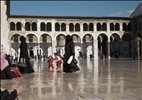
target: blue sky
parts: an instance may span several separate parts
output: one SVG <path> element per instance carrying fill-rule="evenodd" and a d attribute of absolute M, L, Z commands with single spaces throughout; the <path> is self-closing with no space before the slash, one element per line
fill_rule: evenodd
<path fill-rule="evenodd" d="M 110 16 L 125 17 L 129 17 L 132 12 L 138 5 L 138 4 L 142 2 L 142 1 L 11 1 L 10 6 L 11 12 L 10 10 L 11 15 L 31 15 L 48 16 L 95 16 L 99 17 L 104 16 Z"/>

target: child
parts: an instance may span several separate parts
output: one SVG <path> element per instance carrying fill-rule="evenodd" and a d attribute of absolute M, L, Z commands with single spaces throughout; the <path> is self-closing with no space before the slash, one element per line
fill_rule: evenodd
<path fill-rule="evenodd" d="M 61 69 L 59 70 L 61 70 L 62 59 L 61 58 L 59 54 L 57 53 L 55 53 L 55 54 L 56 59 L 55 57 L 56 61 L 57 70 Z"/>
<path fill-rule="evenodd" d="M 48 69 L 49 71 L 51 66 L 53 71 L 54 69 L 53 62 L 54 60 L 52 56 L 49 56 L 48 61 L 47 59 L 48 65 Z"/>

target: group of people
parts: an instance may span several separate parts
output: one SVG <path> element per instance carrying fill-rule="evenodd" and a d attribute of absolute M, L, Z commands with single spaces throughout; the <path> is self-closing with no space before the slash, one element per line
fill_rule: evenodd
<path fill-rule="evenodd" d="M 27 73 L 33 73 L 34 71 L 31 65 L 30 60 L 28 54 L 28 50 L 26 40 L 27 39 L 23 36 L 21 36 L 20 39 L 21 43 L 20 48 L 20 55 L 19 60 L 20 58 L 24 58 L 26 59 L 26 63 L 27 67 L 21 68 L 23 67 L 17 67 L 13 70 L 11 70 L 11 61 L 9 57 L 9 55 L 4 52 L 0 52 L 1 57 L 0 64 L 1 65 L 0 68 L 0 79 L 11 79 L 13 80 L 19 77 L 24 77 L 24 74 Z M 1 100 L 14 100 L 16 99 L 18 95 L 21 91 L 22 90 L 21 87 L 19 87 L 16 89 L 10 92 L 9 90 L 5 89 L 4 90 L 1 86 L 0 92 L 1 96 Z"/>
<path fill-rule="evenodd" d="M 56 61 L 57 70 L 60 71 L 61 69 L 62 59 L 63 61 L 63 72 L 70 73 L 74 72 L 76 71 L 72 69 L 76 69 L 73 67 L 76 67 L 76 65 L 74 66 L 70 64 L 67 63 L 69 58 L 72 56 L 74 56 L 75 57 L 74 44 L 72 36 L 68 35 L 65 37 L 65 53 L 63 57 L 59 54 L 61 53 L 55 53 L 55 58 L 54 58 L 51 56 L 48 57 L 48 69 L 50 70 L 51 67 L 53 71 L 54 67 L 53 62 L 55 59 Z"/>
<path fill-rule="evenodd" d="M 28 66 L 24 67 L 17 67 L 16 69 L 12 70 L 11 69 L 10 63 L 11 63 L 9 59 L 9 58 L 6 53 L 2 52 L 0 53 L 1 57 L 1 62 L 0 60 L 1 67 L 0 65 L 1 72 L 0 79 L 13 79 L 19 77 L 24 77 L 24 74 L 29 73 L 33 73 L 34 71 L 34 70 L 30 62 L 30 58 L 28 54 L 28 47 L 26 42 L 26 38 L 23 36 L 21 36 L 20 39 L 21 43 L 20 48 L 20 54 L 19 59 L 24 58 L 26 59 L 26 65 Z M 48 68 L 49 70 L 52 66 L 52 70 L 54 69 L 53 62 L 55 60 L 56 60 L 57 70 L 60 70 L 61 72 L 61 64 L 63 63 L 63 72 L 70 73 L 74 72 L 77 70 L 72 70 L 73 66 L 67 63 L 69 58 L 72 56 L 75 56 L 74 45 L 72 36 L 68 35 L 66 36 L 65 45 L 65 53 L 63 57 L 58 53 L 55 53 L 55 57 L 54 60 L 52 56 L 49 57 L 48 62 Z M 1 87 L 0 92 L 1 96 L 2 94 L 1 100 L 15 100 L 15 98 L 17 98 L 18 93 L 19 95 L 19 91 L 20 90 L 16 89 L 11 92 L 10 92 L 6 89 L 2 89 Z M 62 61 L 63 59 L 63 62 Z"/>
<path fill-rule="evenodd" d="M 54 69 L 53 61 L 55 60 L 56 62 L 56 67 L 57 71 L 61 71 L 61 66 L 63 57 L 61 56 L 59 52 L 55 53 L 54 52 L 55 58 L 51 57 L 53 56 L 49 56 L 47 61 L 48 63 L 48 69 L 49 71 L 52 67 L 52 72 Z"/>

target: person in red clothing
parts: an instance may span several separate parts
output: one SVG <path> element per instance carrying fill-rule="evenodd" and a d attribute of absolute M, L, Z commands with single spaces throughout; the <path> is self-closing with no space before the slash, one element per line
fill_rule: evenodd
<path fill-rule="evenodd" d="M 61 66 L 62 62 L 61 55 L 59 53 L 55 53 L 56 64 L 58 72 L 60 70 L 61 72 Z"/>
<path fill-rule="evenodd" d="M 51 66 L 53 71 L 54 69 L 53 62 L 54 60 L 52 56 L 49 56 L 48 61 L 47 59 L 48 65 L 48 69 L 49 71 Z"/>

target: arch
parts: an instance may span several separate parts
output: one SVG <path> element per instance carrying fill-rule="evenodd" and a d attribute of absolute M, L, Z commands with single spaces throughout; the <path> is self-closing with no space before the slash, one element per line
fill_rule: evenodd
<path fill-rule="evenodd" d="M 73 41 L 75 43 L 81 43 L 81 37 L 80 39 L 79 35 L 75 34 L 72 35 Z"/>
<path fill-rule="evenodd" d="M 11 36 L 11 43 L 20 43 L 20 36 L 22 35 L 16 34 L 15 34 Z"/>
<path fill-rule="evenodd" d="M 55 23 L 55 31 L 60 31 L 60 24 L 59 23 Z"/>
<path fill-rule="evenodd" d="M 46 34 L 42 34 L 40 38 L 40 43 L 52 43 L 52 39 L 50 35 Z"/>
<path fill-rule="evenodd" d="M 101 24 L 99 23 L 97 23 L 97 31 L 101 31 Z"/>
<path fill-rule="evenodd" d="M 112 23 L 110 23 L 110 31 L 114 31 L 114 24 Z"/>
<path fill-rule="evenodd" d="M 19 21 L 16 25 L 16 28 L 19 32 L 21 29 L 21 23 Z"/>
<path fill-rule="evenodd" d="M 69 25 L 69 31 L 74 31 L 74 25 L 75 24 L 71 23 Z"/>
<path fill-rule="evenodd" d="M 88 25 L 89 24 L 85 23 L 83 25 L 83 31 L 88 31 Z"/>
<path fill-rule="evenodd" d="M 40 29 L 41 31 L 45 31 L 45 23 L 43 21 L 40 25 Z"/>
<path fill-rule="evenodd" d="M 93 23 L 90 23 L 89 26 L 89 31 L 94 31 L 94 27 Z"/>
<path fill-rule="evenodd" d="M 10 30 L 15 30 L 15 24 L 16 23 L 12 22 L 10 24 Z"/>
<path fill-rule="evenodd" d="M 115 25 L 115 31 L 119 31 L 120 29 L 120 25 L 121 24 L 117 23 Z"/>
<path fill-rule="evenodd" d="M 47 31 L 52 31 L 52 27 L 50 22 L 48 22 L 47 25 Z"/>
<path fill-rule="evenodd" d="M 110 42 L 120 42 L 121 39 L 120 38 L 119 34 L 115 33 L 113 33 L 110 37 Z"/>
<path fill-rule="evenodd" d="M 130 34 L 126 33 L 127 34 L 123 34 L 122 39 L 122 41 L 130 41 L 132 39 Z"/>
<path fill-rule="evenodd" d="M 67 24 L 63 23 L 61 25 L 61 31 L 66 31 L 66 25 Z"/>
<path fill-rule="evenodd" d="M 130 50 L 131 46 L 131 42 L 132 38 L 130 34 L 128 33 L 124 34 L 123 33 L 122 40 L 122 46 L 121 44 L 122 50 L 122 57 L 129 58 L 127 57 L 131 57 L 131 48 Z"/>
<path fill-rule="evenodd" d="M 91 34 L 87 34 L 83 36 L 83 51 L 82 49 L 84 57 L 85 58 L 89 57 L 87 55 L 87 54 L 91 54 L 89 53 L 93 51 L 88 51 L 87 47 L 91 46 L 93 49 L 93 41 L 94 39 L 92 35 Z"/>
<path fill-rule="evenodd" d="M 123 26 L 123 31 L 126 31 L 127 27 L 126 23 L 124 21 Z"/>
<path fill-rule="evenodd" d="M 97 37 L 98 42 L 98 46 L 99 52 L 100 53 L 104 55 L 106 58 L 108 55 L 108 38 L 106 34 L 102 33 L 98 35 L 100 36 Z"/>
<path fill-rule="evenodd" d="M 38 39 L 36 35 L 34 34 L 28 34 L 26 37 L 26 42 L 29 43 L 38 43 Z"/>
<path fill-rule="evenodd" d="M 65 45 L 65 35 L 64 34 L 60 34 L 56 37 L 57 43 L 57 47 L 64 47 Z"/>
<path fill-rule="evenodd" d="M 80 25 L 81 24 L 77 23 L 75 25 L 75 31 L 80 31 Z"/>
<path fill-rule="evenodd" d="M 32 31 L 37 31 L 37 24 L 38 23 L 34 22 L 32 24 Z"/>
<path fill-rule="evenodd" d="M 116 53 L 118 53 L 120 56 L 121 52 L 121 41 L 120 43 L 121 39 L 119 35 L 120 34 L 114 33 L 113 33 L 110 37 L 110 56 L 113 57 L 111 58 L 116 57 Z"/>
<path fill-rule="evenodd" d="M 131 21 L 130 23 L 129 21 L 127 28 L 128 26 L 128 31 L 131 31 L 132 29 Z"/>
<path fill-rule="evenodd" d="M 108 24 L 104 23 L 102 25 L 102 31 L 107 31 L 107 25 Z"/>
<path fill-rule="evenodd" d="M 29 21 L 28 23 L 27 21 L 25 24 L 25 29 L 26 31 L 30 31 L 31 30 L 30 25 Z"/>

